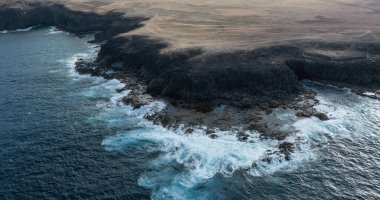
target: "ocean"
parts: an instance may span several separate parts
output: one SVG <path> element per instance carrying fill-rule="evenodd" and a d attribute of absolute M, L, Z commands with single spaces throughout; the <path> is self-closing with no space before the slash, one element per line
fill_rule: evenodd
<path fill-rule="evenodd" d="M 130 91 L 116 92 L 125 85 L 118 81 L 77 74 L 74 68 L 75 61 L 79 58 L 93 59 L 99 49 L 98 45 L 87 43 L 94 37 L 90 35 L 83 38 L 49 27 L 0 33 L 0 199 L 238 199 L 380 199 L 380 101 L 356 95 L 348 89 L 341 89 L 306 81 L 302 84 L 316 91 L 320 104 L 315 108 L 328 115 L 331 120 L 321 121 L 316 118 L 299 118 L 285 109 L 276 109 L 272 115 L 287 122 L 282 128 L 292 128 L 297 130 L 286 140 L 295 144 L 295 149 L 288 162 L 282 155 L 272 153 L 268 162 L 268 152 L 278 152 L 278 141 L 260 139 L 258 134 L 252 134 L 246 142 L 238 141 L 235 130 L 216 130 L 217 139 L 211 139 L 205 133 L 205 127 L 196 127 L 193 134 L 186 134 L 182 128 L 167 130 L 148 121 L 143 117 L 165 108 L 165 101 L 157 100 L 137 110 L 119 100 Z"/>

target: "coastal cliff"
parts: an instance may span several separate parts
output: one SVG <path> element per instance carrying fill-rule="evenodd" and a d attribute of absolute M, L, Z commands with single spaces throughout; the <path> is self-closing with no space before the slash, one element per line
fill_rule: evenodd
<path fill-rule="evenodd" d="M 0 5 L 0 30 L 8 30 L 23 29 L 36 26 L 55 26 L 58 28 L 69 32 L 78 34 L 96 31 L 98 32 L 95 36 L 95 40 L 98 42 L 108 39 L 120 33 L 132 30 L 141 26 L 141 22 L 147 19 L 140 17 L 132 17 L 126 18 L 121 16 L 121 13 L 111 12 L 104 15 L 88 12 L 77 11 L 71 10 L 60 4 L 47 2 L 46 3 L 38 2 L 26 2 L 22 3 L 18 2 L 13 4 L 11 3 Z"/>
<path fill-rule="evenodd" d="M 34 26 L 55 26 L 61 29 L 78 34 L 97 30 L 95 37 L 96 42 L 104 41 L 96 61 L 84 67 L 80 67 L 78 71 L 105 76 L 107 70 L 111 69 L 119 72 L 119 76 L 124 73 L 131 74 L 147 87 L 146 92 L 154 96 L 166 99 L 175 105 L 187 108 L 193 108 L 203 111 L 210 111 L 216 106 L 223 104 L 244 108 L 258 107 L 271 108 L 285 105 L 300 94 L 305 93 L 305 89 L 299 84 L 299 79 L 309 79 L 334 84 L 340 86 L 351 86 L 362 91 L 380 88 L 380 58 L 380 43 L 372 42 L 365 40 L 361 42 L 355 41 L 291 41 L 281 44 L 274 44 L 248 50 L 211 51 L 201 48 L 185 48 L 176 50 L 166 51 L 170 44 L 164 40 L 148 36 L 134 34 L 118 35 L 144 26 L 143 22 L 150 19 L 145 17 L 127 17 L 123 14 L 116 12 L 101 14 L 71 10 L 60 4 L 35 2 L 12 4 L 4 4 L 0 6 L 0 30 L 24 28 Z M 328 55 L 324 52 L 334 52 Z M 341 56 L 335 56 L 337 51 Z"/>

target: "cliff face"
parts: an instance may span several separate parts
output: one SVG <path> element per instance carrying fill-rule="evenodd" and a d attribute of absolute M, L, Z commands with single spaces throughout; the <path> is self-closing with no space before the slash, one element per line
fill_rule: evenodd
<path fill-rule="evenodd" d="M 82 32 L 98 30 L 102 30 L 105 24 L 110 21 L 110 19 L 95 14 L 78 12 L 68 10 L 64 6 L 56 4 L 51 5 L 33 4 L 30 8 L 24 9 L 9 8 L 5 7 L 0 8 L 0 16 L 2 20 L 0 22 L 0 29 L 10 29 L 25 28 L 38 25 L 45 26 L 56 26 L 72 32 Z"/>
<path fill-rule="evenodd" d="M 353 60 L 343 61 L 320 60 L 316 61 L 298 60 L 292 60 L 287 63 L 295 72 L 300 78 L 305 79 L 309 79 L 323 81 L 331 81 L 339 83 L 343 83 L 352 84 L 363 86 L 371 86 L 380 85 L 380 60 L 354 59 Z"/>
<path fill-rule="evenodd" d="M 92 31 L 100 31 L 96 34 L 95 41 L 107 40 L 102 46 L 96 64 L 97 70 L 93 71 L 86 69 L 81 70 L 101 76 L 101 71 L 112 67 L 121 74 L 125 72 L 132 73 L 148 85 L 147 92 L 153 95 L 163 97 L 192 108 L 209 109 L 214 105 L 222 103 L 243 107 L 262 104 L 267 104 L 271 107 L 276 106 L 303 90 L 298 81 L 300 79 L 308 79 L 360 85 L 380 88 L 380 43 L 343 41 L 333 42 L 290 42 L 280 45 L 275 45 L 249 50 L 233 50 L 222 52 L 214 52 L 198 48 L 189 48 L 172 51 L 165 51 L 169 44 L 163 40 L 141 35 L 116 35 L 127 32 L 142 26 L 142 22 L 149 19 L 141 17 L 126 18 L 122 14 L 112 12 L 104 15 L 70 10 L 63 5 L 47 3 L 28 3 L 22 7 L 0 6 L 0 30 L 23 28 L 39 25 L 46 26 L 55 26 L 68 31 L 76 33 Z"/>
<path fill-rule="evenodd" d="M 140 27 L 142 21 L 147 19 L 137 17 L 133 18 L 124 18 L 118 13 L 109 13 L 105 15 L 101 15 L 93 13 L 75 11 L 71 10 L 60 4 L 46 3 L 28 3 L 21 8 L 15 7 L 10 7 L 6 5 L 0 6 L 0 30 L 27 28 L 33 26 L 54 26 L 73 33 L 81 33 L 95 31 L 102 31 L 96 35 L 96 40 L 99 41 L 108 39 L 120 33 L 129 31 L 136 28 Z"/>
<path fill-rule="evenodd" d="M 163 53 L 160 51 L 168 46 L 161 41 L 139 36 L 115 37 L 103 45 L 98 57 L 98 62 L 100 66 L 110 66 L 121 61 L 125 70 L 133 72 L 147 83 L 148 87 L 147 91 L 151 94 L 178 100 L 196 107 L 208 107 L 214 104 L 229 102 L 240 107 L 262 103 L 262 101 L 252 98 L 262 96 L 284 98 L 290 94 L 295 94 L 301 89 L 296 76 L 290 68 L 284 63 L 276 62 L 275 58 L 280 52 L 291 55 L 295 55 L 299 53 L 296 48 L 284 46 L 266 49 L 259 49 L 252 51 L 239 51 L 220 53 L 209 53 L 205 52 L 200 49 L 188 49 L 179 51 Z M 242 103 L 242 99 L 250 101 Z M 292 51 L 287 50 L 289 47 Z"/>
<path fill-rule="evenodd" d="M 321 49 L 321 48 L 330 53 L 330 54 L 312 53 L 305 54 L 301 57 L 291 59 L 287 60 L 287 64 L 295 73 L 300 79 L 308 79 L 331 83 L 333 84 L 347 86 L 357 86 L 375 90 L 380 88 L 380 43 L 374 42 L 342 42 L 320 43 L 318 48 Z M 306 45 L 311 46 L 316 46 L 316 43 L 306 43 L 302 46 Z M 338 56 L 332 56 L 333 53 L 339 53 L 344 55 Z"/>

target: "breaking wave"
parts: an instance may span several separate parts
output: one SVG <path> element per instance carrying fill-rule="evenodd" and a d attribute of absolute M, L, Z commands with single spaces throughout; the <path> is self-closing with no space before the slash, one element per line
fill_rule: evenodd
<path fill-rule="evenodd" d="M 250 136 L 246 141 L 239 141 L 236 136 L 240 128 L 236 127 L 226 131 L 214 129 L 217 138 L 213 139 L 206 134 L 207 127 L 194 127 L 194 132 L 187 134 L 183 125 L 175 129 L 167 129 L 152 123 L 143 117 L 164 109 L 166 105 L 161 101 L 155 101 L 138 109 L 131 107 L 120 102 L 120 98 L 127 95 L 129 91 L 118 93 L 114 91 L 121 88 L 125 85 L 115 80 L 111 80 L 92 87 L 84 94 L 90 97 L 109 97 L 108 103 L 97 104 L 104 109 L 99 114 L 91 119 L 94 123 L 101 122 L 106 123 L 107 127 L 116 130 L 116 134 L 103 139 L 102 145 L 108 151 L 134 151 L 141 148 L 152 154 L 158 153 L 158 157 L 149 161 L 149 170 L 141 175 L 138 182 L 140 186 L 153 190 L 152 199 L 176 198 L 185 199 L 191 199 L 196 192 L 194 191 L 197 186 L 204 183 L 218 174 L 228 177 L 232 176 L 237 171 L 243 171 L 252 176 L 259 176 L 272 174 L 280 170 L 283 171 L 296 169 L 298 165 L 315 159 L 315 154 L 303 132 L 297 132 L 285 140 L 296 145 L 294 151 L 290 156 L 290 162 L 280 152 L 279 146 L 283 141 L 261 139 L 258 132 L 250 131 L 244 132 Z"/>
<path fill-rule="evenodd" d="M 65 33 L 65 32 L 60 30 L 57 28 L 53 26 L 52 27 L 51 26 L 49 30 L 47 34 L 46 32 L 46 35 L 51 35 Z"/>
<path fill-rule="evenodd" d="M 296 145 L 294 151 L 290 156 L 290 162 L 285 158 L 284 154 L 279 153 L 279 144 L 285 141 L 261 139 L 259 133 L 254 131 L 246 131 L 245 134 L 250 135 L 246 141 L 239 141 L 236 136 L 240 128 L 236 127 L 224 131 L 217 129 L 213 130 L 218 138 L 212 139 L 206 134 L 207 127 L 194 127 L 194 131 L 190 134 L 186 133 L 185 128 L 181 126 L 175 129 L 167 129 L 149 122 L 144 117 L 158 112 L 166 107 L 165 102 L 157 100 L 140 108 L 136 109 L 121 102 L 121 98 L 128 95 L 130 91 L 116 92 L 117 89 L 125 88 L 125 84 L 117 80 L 106 80 L 100 77 L 91 77 L 87 75 L 79 75 L 75 70 L 75 62 L 79 59 L 87 59 L 95 55 L 91 52 L 78 54 L 61 61 L 67 63 L 69 74 L 76 81 L 91 81 L 93 85 L 80 95 L 97 100 L 96 106 L 101 109 L 99 114 L 89 119 L 93 123 L 105 123 L 108 128 L 115 130 L 115 135 L 106 137 L 101 144 L 108 151 L 133 151 L 140 149 L 152 154 L 159 154 L 156 158 L 149 160 L 149 170 L 140 176 L 138 184 L 153 191 L 152 199 L 178 198 L 186 199 L 193 198 L 195 193 L 194 188 L 206 182 L 218 174 L 228 177 L 233 176 L 236 171 L 244 171 L 251 176 L 259 176 L 271 174 L 278 171 L 293 170 L 301 163 L 315 159 L 315 154 L 303 132 L 296 132 L 285 140 Z M 277 116 L 290 118 L 294 120 L 296 116 Z"/>
<path fill-rule="evenodd" d="M 158 112 L 166 107 L 165 102 L 158 100 L 137 109 L 123 103 L 120 98 L 128 95 L 129 91 L 116 92 L 126 86 L 118 80 L 106 80 L 100 77 L 91 77 L 87 75 L 79 75 L 75 70 L 74 66 L 77 59 L 87 59 L 93 57 L 95 50 L 87 53 L 77 54 L 70 58 L 61 61 L 67 63 L 69 74 L 75 81 L 92 81 L 91 87 L 87 89 L 81 94 L 87 98 L 91 98 L 97 101 L 96 105 L 101 111 L 88 120 L 94 123 L 103 123 L 110 129 L 115 130 L 115 135 L 105 137 L 101 144 L 106 151 L 120 151 L 128 153 L 130 151 L 142 151 L 153 156 L 147 161 L 147 170 L 141 174 L 137 184 L 152 191 L 152 199 L 192 199 L 197 198 L 201 195 L 206 199 L 214 198 L 208 191 L 198 189 L 217 176 L 233 177 L 237 171 L 252 177 L 273 175 L 277 172 L 292 171 L 308 162 L 314 161 L 319 158 L 319 148 L 323 148 L 323 144 L 328 141 L 330 137 L 336 137 L 343 132 L 352 138 L 353 131 L 361 127 L 353 127 L 347 126 L 347 120 L 353 120 L 349 116 L 354 117 L 357 111 L 342 101 L 324 98 L 325 95 L 317 95 L 320 102 L 316 109 L 328 115 L 332 119 L 324 122 L 314 117 L 308 118 L 298 118 L 293 113 L 274 110 L 273 116 L 288 122 L 282 128 L 286 129 L 290 127 L 297 130 L 283 141 L 261 139 L 259 133 L 254 131 L 246 131 L 245 134 L 250 135 L 246 141 L 240 141 L 236 136 L 241 128 L 232 126 L 230 130 L 223 130 L 215 129 L 216 138 L 210 138 L 207 134 L 207 127 L 195 127 L 191 134 L 187 133 L 183 126 L 173 129 L 167 129 L 161 126 L 155 125 L 143 117 Z M 280 152 L 279 145 L 284 142 L 294 143 L 294 150 L 290 155 L 290 160 L 286 159 L 284 154 Z M 350 101 L 367 101 L 349 92 L 344 90 Z M 314 85 L 307 83 L 306 85 L 315 89 Z"/>

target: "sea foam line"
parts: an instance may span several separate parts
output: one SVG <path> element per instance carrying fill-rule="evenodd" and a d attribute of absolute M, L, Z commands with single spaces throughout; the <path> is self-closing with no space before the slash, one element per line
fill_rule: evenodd
<path fill-rule="evenodd" d="M 31 27 L 30 27 L 22 29 L 8 30 L 4 30 L 0 31 L 0 33 L 4 34 L 9 33 L 24 32 L 29 31 L 37 27 L 38 26 L 33 26 Z"/>
<path fill-rule="evenodd" d="M 190 195 L 196 185 L 201 184 L 212 178 L 217 174 L 221 174 L 225 176 L 232 176 L 237 170 L 243 170 L 253 176 L 260 176 L 272 174 L 279 171 L 291 171 L 306 162 L 311 161 L 316 159 L 316 154 L 302 131 L 297 133 L 284 140 L 295 144 L 294 152 L 290 155 L 291 160 L 287 161 L 283 154 L 279 153 L 279 144 L 285 141 L 269 140 L 262 140 L 259 133 L 247 131 L 246 134 L 250 135 L 246 142 L 239 141 L 236 136 L 239 128 L 224 131 L 217 129 L 213 130 L 218 137 L 212 140 L 206 133 L 208 127 L 194 127 L 194 131 L 190 134 L 186 133 L 185 128 L 182 126 L 176 129 L 166 129 L 160 126 L 157 126 L 146 120 L 142 116 L 149 113 L 152 104 L 136 110 L 131 107 L 107 108 L 97 119 L 106 121 L 111 127 L 119 126 L 123 126 L 123 121 L 131 127 L 139 127 L 141 128 L 131 130 L 119 131 L 116 135 L 108 137 L 102 141 L 102 145 L 108 151 L 126 151 L 131 150 L 135 147 L 145 143 L 145 151 L 160 152 L 159 157 L 149 162 L 151 166 L 149 171 L 141 175 L 139 179 L 139 185 L 153 190 L 153 195 L 158 198 L 163 196 L 171 198 L 177 196 L 183 197 L 185 193 Z M 123 110 L 123 115 L 115 115 L 111 112 L 122 112 L 119 110 Z M 167 170 L 173 168 L 175 165 L 179 169 Z"/>

